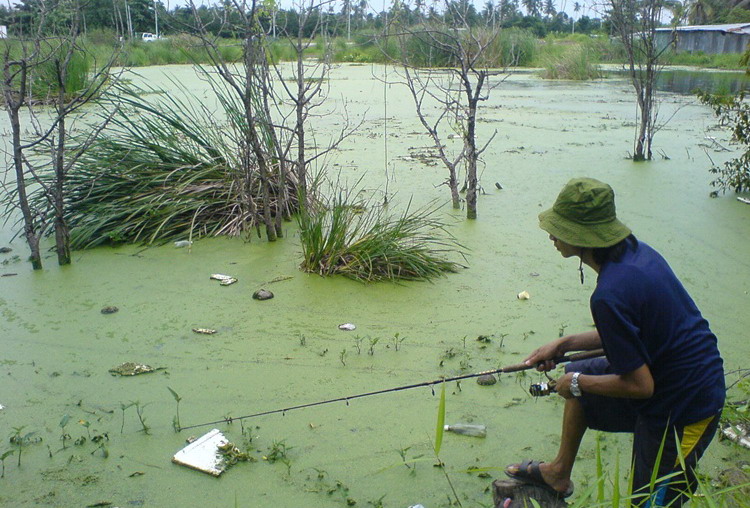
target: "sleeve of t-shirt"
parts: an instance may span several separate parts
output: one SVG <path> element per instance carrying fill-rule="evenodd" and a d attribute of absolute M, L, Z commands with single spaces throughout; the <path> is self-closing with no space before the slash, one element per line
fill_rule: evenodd
<path fill-rule="evenodd" d="M 592 314 L 608 359 L 614 373 L 622 375 L 633 371 L 645 364 L 646 360 L 639 339 L 639 329 L 628 309 L 622 303 L 604 299 L 596 299 L 591 301 Z"/>

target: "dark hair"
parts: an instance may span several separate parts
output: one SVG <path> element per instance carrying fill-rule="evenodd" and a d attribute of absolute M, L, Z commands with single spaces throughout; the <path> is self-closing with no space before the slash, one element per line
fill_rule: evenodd
<path fill-rule="evenodd" d="M 593 248 L 592 251 L 593 260 L 600 266 L 609 261 L 617 261 L 627 249 L 629 244 L 636 241 L 634 234 L 630 234 L 629 236 L 617 243 L 611 246 L 603 248 Z"/>

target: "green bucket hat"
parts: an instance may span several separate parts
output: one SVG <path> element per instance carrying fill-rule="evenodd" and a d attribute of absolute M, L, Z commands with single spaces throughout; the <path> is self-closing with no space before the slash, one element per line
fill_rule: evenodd
<path fill-rule="evenodd" d="M 552 208 L 539 214 L 539 227 L 557 238 L 573 246 L 588 248 L 599 248 L 608 247 L 616 244 L 630 235 L 632 231 L 617 219 L 613 189 L 608 185 L 593 178 L 577 178 L 569 181 L 559 194 Z"/>

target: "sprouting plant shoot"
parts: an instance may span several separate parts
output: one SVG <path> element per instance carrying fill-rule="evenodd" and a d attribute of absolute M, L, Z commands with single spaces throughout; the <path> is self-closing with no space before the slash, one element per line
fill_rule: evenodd
<path fill-rule="evenodd" d="M 347 353 L 347 351 L 345 347 L 339 354 L 340 361 L 344 367 L 345 365 L 346 367 L 346 361 L 345 361 Z"/>
<path fill-rule="evenodd" d="M 124 428 L 124 424 L 125 412 L 128 408 L 132 407 L 135 403 L 134 402 L 130 402 L 129 404 L 120 403 L 120 407 L 122 414 L 121 435 L 123 432 Z"/>
<path fill-rule="evenodd" d="M 145 405 L 141 405 L 139 401 L 132 402 L 135 407 L 137 415 L 142 428 L 142 432 L 147 435 L 150 433 L 150 427 L 146 424 L 146 420 L 143 414 L 144 408 L 145 410 Z"/>
<path fill-rule="evenodd" d="M 361 354 L 361 345 L 364 338 L 358 335 L 356 335 L 353 340 L 354 340 L 355 346 L 358 355 Z"/>
<path fill-rule="evenodd" d="M 18 449 L 18 457 L 17 466 L 20 467 L 21 466 L 21 462 L 23 447 L 31 441 L 31 437 L 35 434 L 35 432 L 31 432 L 24 434 L 21 433 L 26 426 L 22 426 L 13 428 L 14 434 L 12 434 L 10 440 L 11 444 L 16 445 Z"/>
<path fill-rule="evenodd" d="M 63 449 L 66 449 L 66 441 L 71 439 L 71 436 L 67 433 L 65 428 L 70 418 L 69 414 L 65 413 L 63 416 L 59 424 L 61 431 L 61 439 L 63 443 Z"/>
<path fill-rule="evenodd" d="M 14 450 L 7 450 L 1 454 L 0 455 L 0 462 L 2 465 L 2 473 L 0 474 L 0 478 L 4 478 L 5 472 L 5 462 L 4 464 L 5 459 L 12 455 L 16 451 Z"/>
<path fill-rule="evenodd" d="M 176 402 L 176 414 L 173 420 L 173 427 L 176 433 L 181 430 L 179 410 L 179 405 L 182 398 L 174 390 L 169 387 L 166 387 L 172 395 Z"/>
<path fill-rule="evenodd" d="M 401 343 L 406 339 L 406 337 L 402 337 L 401 338 L 400 333 L 396 332 L 392 338 L 393 343 L 396 351 L 399 351 Z"/>
<path fill-rule="evenodd" d="M 369 355 L 374 355 L 374 346 L 378 343 L 379 339 L 379 338 L 375 337 L 377 338 L 369 338 L 370 346 L 368 352 Z"/>
<path fill-rule="evenodd" d="M 89 421 L 81 419 L 78 423 L 86 428 L 87 434 L 89 440 L 91 439 L 90 430 L 91 423 Z"/>

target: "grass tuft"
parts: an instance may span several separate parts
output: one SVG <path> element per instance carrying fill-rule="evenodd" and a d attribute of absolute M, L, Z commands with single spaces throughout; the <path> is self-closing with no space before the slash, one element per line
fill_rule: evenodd
<path fill-rule="evenodd" d="M 366 208 L 352 203 L 348 194 L 339 191 L 327 206 L 315 211 L 303 211 L 298 216 L 304 258 L 301 267 L 304 271 L 325 276 L 339 274 L 349 278 L 368 282 L 386 280 L 428 280 L 458 269 L 460 265 L 443 257 L 450 252 L 462 253 L 462 247 L 447 233 L 445 224 L 435 217 L 435 209 L 427 209 L 411 212 L 408 207 L 401 216 L 388 216 L 381 207 Z"/>

